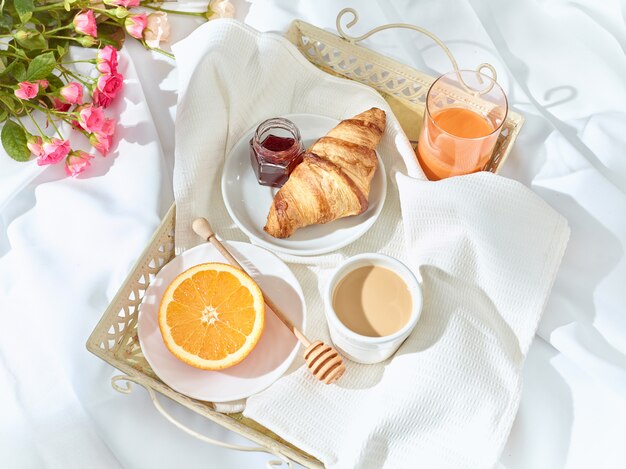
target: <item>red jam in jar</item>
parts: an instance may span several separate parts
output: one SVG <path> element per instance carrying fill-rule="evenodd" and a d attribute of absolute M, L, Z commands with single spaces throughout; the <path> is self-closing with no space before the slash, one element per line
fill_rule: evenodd
<path fill-rule="evenodd" d="M 304 151 L 299 131 L 293 122 L 283 118 L 273 118 L 265 121 L 260 124 L 250 142 L 250 153 L 251 163 L 259 184 L 267 186 L 280 187 L 288 180 L 290 174 L 297 165 L 302 162 L 302 155 Z"/>

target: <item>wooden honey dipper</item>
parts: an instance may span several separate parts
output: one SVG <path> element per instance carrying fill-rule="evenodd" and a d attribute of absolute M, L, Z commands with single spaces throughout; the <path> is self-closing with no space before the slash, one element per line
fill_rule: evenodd
<path fill-rule="evenodd" d="M 314 377 L 326 384 L 330 384 L 336 381 L 342 376 L 345 371 L 345 367 L 341 355 L 332 347 L 318 340 L 312 342 L 284 315 L 280 309 L 262 289 L 265 303 L 275 315 L 293 334 L 304 346 L 305 350 L 303 355 L 309 369 Z M 218 240 L 207 219 L 203 218 L 198 218 L 193 221 L 192 226 L 194 232 L 211 244 L 234 266 L 239 268 L 245 272 L 245 270 L 222 243 Z"/>

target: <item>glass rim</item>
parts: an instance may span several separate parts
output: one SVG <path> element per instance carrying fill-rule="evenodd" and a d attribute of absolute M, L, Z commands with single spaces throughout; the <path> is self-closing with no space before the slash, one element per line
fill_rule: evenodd
<path fill-rule="evenodd" d="M 303 144 L 300 132 L 295 123 L 288 119 L 281 117 L 273 117 L 261 122 L 256 129 L 250 142 L 255 153 L 263 153 L 272 154 L 276 159 L 284 158 L 294 151 L 293 148 L 297 145 L 302 151 L 303 147 Z M 292 146 L 284 150 L 276 151 L 268 150 L 262 146 L 261 136 L 274 128 L 278 128 L 287 131 L 292 135 L 294 142 Z"/>
<path fill-rule="evenodd" d="M 472 141 L 473 140 L 480 140 L 488 138 L 501 131 L 502 127 L 503 127 L 507 117 L 509 108 L 507 95 L 497 81 L 491 77 L 475 70 L 462 69 L 458 70 L 459 74 L 467 72 L 478 74 L 490 81 L 499 89 L 504 99 L 504 106 L 505 110 L 504 117 L 499 126 L 495 128 L 492 132 L 484 136 L 478 137 L 460 137 L 453 134 L 440 127 L 434 120 L 430 111 L 428 103 L 429 101 L 429 96 L 434 86 L 443 78 L 449 75 L 457 75 L 457 71 L 453 71 L 447 72 L 439 76 L 430 86 L 426 94 L 425 103 L 425 113 L 432 122 L 432 123 L 439 131 L 456 139 Z"/>
<path fill-rule="evenodd" d="M 261 122 L 257 127 L 253 136 L 255 140 L 259 141 L 264 133 L 274 127 L 280 128 L 287 131 L 291 133 L 296 141 L 301 141 L 301 137 L 300 132 L 298 128 L 295 123 L 288 119 L 283 117 L 272 117 Z"/>

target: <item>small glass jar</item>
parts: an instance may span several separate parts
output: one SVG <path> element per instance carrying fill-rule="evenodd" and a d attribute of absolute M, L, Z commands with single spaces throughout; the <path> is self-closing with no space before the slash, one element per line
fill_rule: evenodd
<path fill-rule="evenodd" d="M 271 118 L 261 123 L 250 141 L 250 153 L 251 163 L 259 184 L 274 187 L 282 187 L 295 167 L 302 162 L 304 149 L 298 128 L 290 120 L 282 118 Z"/>

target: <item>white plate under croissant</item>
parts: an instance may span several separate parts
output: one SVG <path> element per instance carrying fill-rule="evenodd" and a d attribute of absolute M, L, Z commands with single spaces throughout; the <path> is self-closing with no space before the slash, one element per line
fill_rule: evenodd
<path fill-rule="evenodd" d="M 303 255 L 317 255 L 334 251 L 351 243 L 363 235 L 374 223 L 382 210 L 386 194 L 386 179 L 385 170 L 380 156 L 376 154 L 377 168 L 371 180 L 367 208 L 361 215 L 348 216 L 324 223 L 301 227 L 287 238 L 278 238 L 270 235 L 264 229 L 278 189 L 260 185 L 257 180 L 250 163 L 249 142 L 256 129 L 252 128 L 235 145 L 226 159 L 222 176 L 222 193 L 226 207 L 231 217 L 238 226 L 255 244 L 288 254 Z M 305 148 L 309 147 L 339 124 L 338 120 L 324 116 L 309 114 L 292 114 L 283 116 L 292 121 L 299 128 Z"/>

